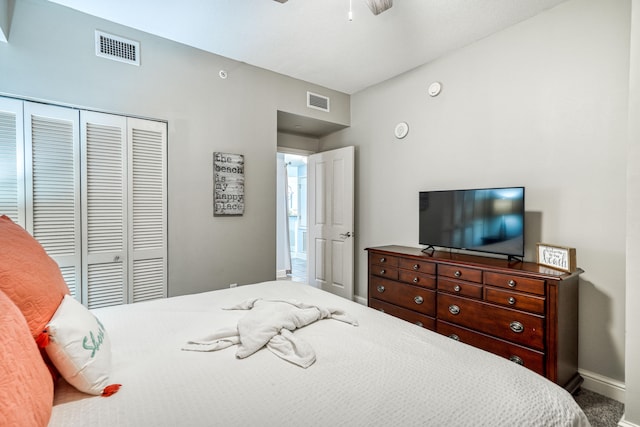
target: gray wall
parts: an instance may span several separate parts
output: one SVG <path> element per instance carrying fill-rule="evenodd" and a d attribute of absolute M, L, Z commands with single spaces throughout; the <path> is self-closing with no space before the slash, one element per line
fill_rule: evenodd
<path fill-rule="evenodd" d="M 522 185 L 526 186 L 527 232 L 526 260 L 535 260 L 533 249 L 537 241 L 577 248 L 578 265 L 586 271 L 581 277 L 580 300 L 579 364 L 582 369 L 619 381 L 625 381 L 625 240 L 627 107 L 629 74 L 630 1 L 571 0 L 538 16 L 400 76 L 352 95 L 352 127 L 321 140 L 321 150 L 354 144 L 357 148 L 357 247 L 357 295 L 366 296 L 366 247 L 387 244 L 418 246 L 418 191 L 423 190 Z M 392 136 L 395 123 L 406 120 L 411 128 L 406 138 L 398 141 Z M 427 88 L 432 81 L 441 81 L 444 87 L 439 97 L 429 98 Z"/>
<path fill-rule="evenodd" d="M 277 110 L 348 125 L 350 112 L 349 96 L 301 81 L 191 48 L 89 16 L 43 0 L 21 0 L 16 3 L 8 43 L 0 43 L 0 93 L 105 111 L 168 120 L 169 294 L 174 295 L 210 290 L 227 286 L 231 283 L 245 284 L 275 278 L 275 247 Z M 213 217 L 212 172 L 213 155 L 215 151 L 245 154 L 246 209 L 243 217 Z M 96 29 L 139 41 L 141 45 L 141 66 L 137 67 L 96 57 L 94 51 L 94 33 Z M 331 114 L 306 108 L 306 90 L 331 97 Z M 217 76 L 220 69 L 228 70 L 229 77 L 224 81 Z"/>
<path fill-rule="evenodd" d="M 640 0 L 632 0 L 632 19 L 630 69 L 629 133 L 629 148 L 627 166 L 627 268 L 626 305 L 626 358 L 627 362 L 625 375 L 626 397 L 625 420 L 636 425 L 640 425 L 640 363 L 640 334 L 637 327 L 640 323 L 640 314 L 636 305 L 640 298 L 640 230 L 640 170 L 637 166 L 640 161 L 640 98 Z"/>
<path fill-rule="evenodd" d="M 286 152 L 298 152 L 302 154 L 306 154 L 318 152 L 319 148 L 319 139 L 315 138 L 279 132 L 277 136 L 277 142 L 278 148 L 283 150 Z"/>

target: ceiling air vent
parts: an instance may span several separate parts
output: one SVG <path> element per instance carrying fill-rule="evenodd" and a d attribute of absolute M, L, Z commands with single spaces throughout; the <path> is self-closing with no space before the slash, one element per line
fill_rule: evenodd
<path fill-rule="evenodd" d="M 140 59 L 139 54 L 140 46 L 139 42 L 134 41 L 99 31 L 95 30 L 95 47 L 97 56 L 122 62 L 139 66 L 140 64 Z"/>
<path fill-rule="evenodd" d="M 327 97 L 310 92 L 307 92 L 307 107 L 321 110 L 326 112 L 330 112 L 330 99 Z"/>

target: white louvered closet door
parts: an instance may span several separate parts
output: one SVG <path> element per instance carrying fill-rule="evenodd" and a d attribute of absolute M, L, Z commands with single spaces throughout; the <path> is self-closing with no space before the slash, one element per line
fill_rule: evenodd
<path fill-rule="evenodd" d="M 129 228 L 130 232 L 129 245 L 129 301 L 134 302 L 167 297 L 167 214 L 166 157 L 167 127 L 166 123 L 140 119 L 128 118 L 129 200 Z"/>
<path fill-rule="evenodd" d="M 22 227 L 26 227 L 25 207 L 24 166 L 23 112 L 23 101 L 0 97 L 0 215 L 6 215 Z"/>
<path fill-rule="evenodd" d="M 90 308 L 94 308 L 127 303 L 127 198 L 126 117 L 83 111 L 81 115 L 82 203 L 83 243 L 82 247 L 83 261 L 83 302 Z"/>
<path fill-rule="evenodd" d="M 26 229 L 37 239 L 47 252 L 58 264 L 72 295 L 77 295 L 81 264 L 80 190 L 79 133 L 79 112 L 73 109 L 34 103 L 24 102 L 25 177 L 26 185 Z"/>

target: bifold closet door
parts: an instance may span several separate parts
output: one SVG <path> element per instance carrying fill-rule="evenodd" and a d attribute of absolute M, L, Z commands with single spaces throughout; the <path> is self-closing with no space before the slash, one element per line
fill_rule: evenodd
<path fill-rule="evenodd" d="M 81 115 L 82 155 L 83 243 L 83 285 L 86 305 L 91 308 L 122 304 L 166 297 L 167 293 L 166 198 L 166 123 L 84 111 Z"/>
<path fill-rule="evenodd" d="M 167 135 L 167 123 L 157 121 L 127 118 L 128 133 L 129 197 L 129 268 L 129 303 L 167 297 L 167 164 L 166 157 Z"/>
<path fill-rule="evenodd" d="M 79 138 L 79 110 L 62 107 L 28 102 L 24 102 L 24 124 L 25 186 L 26 204 L 25 208 L 26 228 L 40 243 L 51 257 L 57 262 L 72 295 L 77 296 L 81 267 L 80 184 Z"/>
<path fill-rule="evenodd" d="M 0 97 L 0 215 L 6 215 L 22 227 L 26 227 L 25 205 L 24 168 L 23 110 L 23 101 Z"/>
<path fill-rule="evenodd" d="M 90 308 L 94 308 L 127 303 L 127 290 L 126 285 L 127 269 L 127 180 L 126 117 L 85 111 L 81 111 L 81 123 L 82 205 L 82 218 L 83 240 L 82 246 L 83 302 Z"/>

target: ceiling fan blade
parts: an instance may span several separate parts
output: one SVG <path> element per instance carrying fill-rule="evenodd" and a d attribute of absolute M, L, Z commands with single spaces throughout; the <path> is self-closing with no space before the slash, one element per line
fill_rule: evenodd
<path fill-rule="evenodd" d="M 393 0 L 365 0 L 369 8 L 374 15 L 377 15 L 383 12 L 392 7 L 393 3 Z"/>
<path fill-rule="evenodd" d="M 369 8 L 374 15 L 377 15 L 391 8 L 393 4 L 393 0 L 365 0 Z M 273 0 L 280 3 L 285 3 L 289 0 Z"/>

